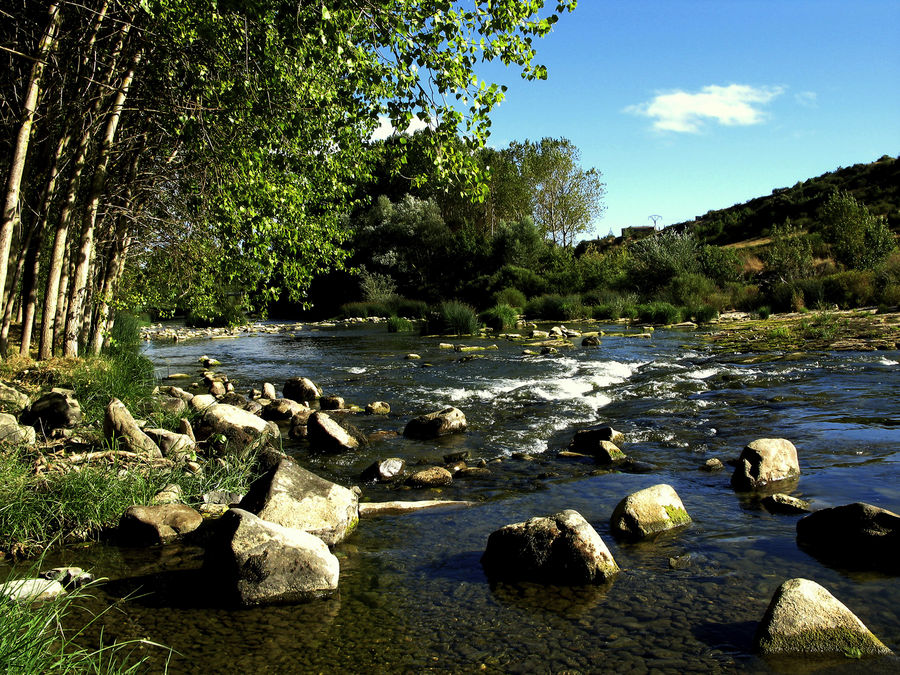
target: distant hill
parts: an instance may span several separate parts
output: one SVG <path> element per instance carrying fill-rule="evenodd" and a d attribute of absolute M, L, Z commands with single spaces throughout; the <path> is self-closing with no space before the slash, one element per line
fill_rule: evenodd
<path fill-rule="evenodd" d="M 830 194 L 836 190 L 848 191 L 873 214 L 886 216 L 894 233 L 900 232 L 900 158 L 886 155 L 874 162 L 843 168 L 797 183 L 793 186 L 774 190 L 769 195 L 724 209 L 711 211 L 690 221 L 669 226 L 677 230 L 691 229 L 703 243 L 726 245 L 766 237 L 774 223 L 782 223 L 787 218 L 804 230 L 814 230 L 821 209 Z"/>

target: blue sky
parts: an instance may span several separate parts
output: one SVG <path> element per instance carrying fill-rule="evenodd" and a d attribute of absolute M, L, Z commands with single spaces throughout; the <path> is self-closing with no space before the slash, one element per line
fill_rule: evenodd
<path fill-rule="evenodd" d="M 617 233 L 624 226 L 649 224 L 648 215 L 662 215 L 661 225 L 672 224 L 770 192 L 842 166 L 900 154 L 900 0 L 859 0 L 839 2 L 827 0 L 582 0 L 574 13 L 562 16 L 550 35 L 536 43 L 538 62 L 549 67 L 548 81 L 524 82 L 514 72 L 491 66 L 484 76 L 509 86 L 506 99 L 494 113 L 490 145 L 503 148 L 512 140 L 568 137 L 582 150 L 582 165 L 600 170 L 607 186 L 606 215 L 596 224 L 596 234 Z"/>

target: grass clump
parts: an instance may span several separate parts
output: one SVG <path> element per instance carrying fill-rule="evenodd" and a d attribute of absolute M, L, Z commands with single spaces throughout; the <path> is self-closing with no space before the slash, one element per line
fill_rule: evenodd
<path fill-rule="evenodd" d="M 507 332 L 511 330 L 515 327 L 518 320 L 518 312 L 514 307 L 507 304 L 499 304 L 487 310 L 480 315 L 480 319 L 487 327 L 499 332 Z"/>
<path fill-rule="evenodd" d="M 568 295 L 546 294 L 530 299 L 525 308 L 525 313 L 531 319 L 556 320 L 571 320 L 583 318 L 587 318 L 590 313 L 583 304 L 579 295 Z"/>
<path fill-rule="evenodd" d="M 388 318 L 387 327 L 388 333 L 409 332 L 414 330 L 414 325 L 409 319 L 397 316 L 392 316 Z"/>
<path fill-rule="evenodd" d="M 520 310 L 526 306 L 527 300 L 525 294 L 520 291 L 516 288 L 508 287 L 494 293 L 493 298 L 495 305 L 507 305 Z"/>
<path fill-rule="evenodd" d="M 440 304 L 428 317 L 424 329 L 424 333 L 438 334 L 471 335 L 477 333 L 480 327 L 475 309 L 464 303 L 456 301 L 448 301 Z"/>
<path fill-rule="evenodd" d="M 681 321 L 682 314 L 681 309 L 668 302 L 659 301 L 638 305 L 637 310 L 638 318 L 644 322 L 656 324 L 673 324 Z"/>

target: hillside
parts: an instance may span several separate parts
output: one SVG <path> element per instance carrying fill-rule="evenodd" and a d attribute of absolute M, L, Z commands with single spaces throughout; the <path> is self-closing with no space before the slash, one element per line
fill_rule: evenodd
<path fill-rule="evenodd" d="M 797 183 L 793 186 L 774 190 L 770 194 L 724 209 L 711 211 L 690 221 L 670 226 L 678 230 L 689 228 L 705 243 L 725 245 L 766 237 L 773 223 L 782 223 L 787 218 L 804 230 L 814 230 L 819 212 L 829 195 L 836 190 L 848 191 L 874 214 L 886 216 L 894 233 L 900 232 L 900 158 L 886 155 L 874 162 L 843 168 Z"/>

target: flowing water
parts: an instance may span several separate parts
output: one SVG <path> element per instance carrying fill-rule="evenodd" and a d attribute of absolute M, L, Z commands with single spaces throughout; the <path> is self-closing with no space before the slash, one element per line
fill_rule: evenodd
<path fill-rule="evenodd" d="M 175 648 L 168 672 L 288 673 L 473 672 L 810 672 L 898 672 L 897 660 L 767 661 L 752 655 L 752 635 L 777 585 L 791 577 L 816 579 L 855 612 L 891 649 L 900 650 L 900 585 L 896 576 L 831 567 L 796 547 L 794 516 L 768 514 L 753 497 L 736 493 L 729 485 L 731 469 L 712 474 L 698 470 L 707 458 L 734 459 L 747 442 L 760 437 L 786 437 L 797 445 L 803 475 L 788 491 L 820 508 L 861 500 L 900 512 L 900 352 L 811 353 L 777 358 L 712 354 L 694 332 L 657 330 L 651 339 L 606 337 L 600 348 L 581 348 L 541 357 L 522 355 L 522 344 L 504 341 L 472 358 L 438 347 L 438 340 L 368 328 L 330 328 L 225 340 L 149 344 L 145 350 L 162 378 L 177 371 L 198 372 L 200 355 L 215 357 L 240 391 L 301 374 L 358 405 L 385 399 L 393 410 L 387 418 L 358 415 L 351 421 L 363 431 L 400 431 L 411 417 L 452 404 L 465 412 L 469 432 L 428 442 L 388 437 L 357 455 L 313 457 L 301 446 L 285 446 L 309 469 L 345 485 L 358 484 L 360 472 L 376 458 L 402 457 L 409 463 L 440 463 L 443 454 L 468 449 L 471 463 L 485 459 L 491 475 L 458 480 L 442 490 L 412 490 L 364 484 L 363 500 L 447 498 L 475 500 L 475 507 L 362 520 L 357 532 L 335 549 L 341 563 L 340 592 L 330 599 L 299 605 L 236 610 L 221 607 L 203 589 L 200 549 L 182 546 L 137 551 L 98 545 L 59 556 L 110 578 L 101 601 L 139 589 L 144 594 L 104 617 L 107 638 L 146 637 Z M 598 531 L 624 571 L 605 588 L 489 584 L 478 562 L 489 534 L 503 525 L 569 508 L 579 511 Z M 676 488 L 694 522 L 687 528 L 636 545 L 615 540 L 608 521 L 615 505 L 629 493 L 664 481 Z M 624 450 L 644 473 L 606 472 L 590 462 L 557 457 L 579 427 L 606 423 L 626 433 Z M 420 353 L 421 361 L 403 359 L 408 352 Z M 476 338 L 465 344 L 493 344 Z"/>

